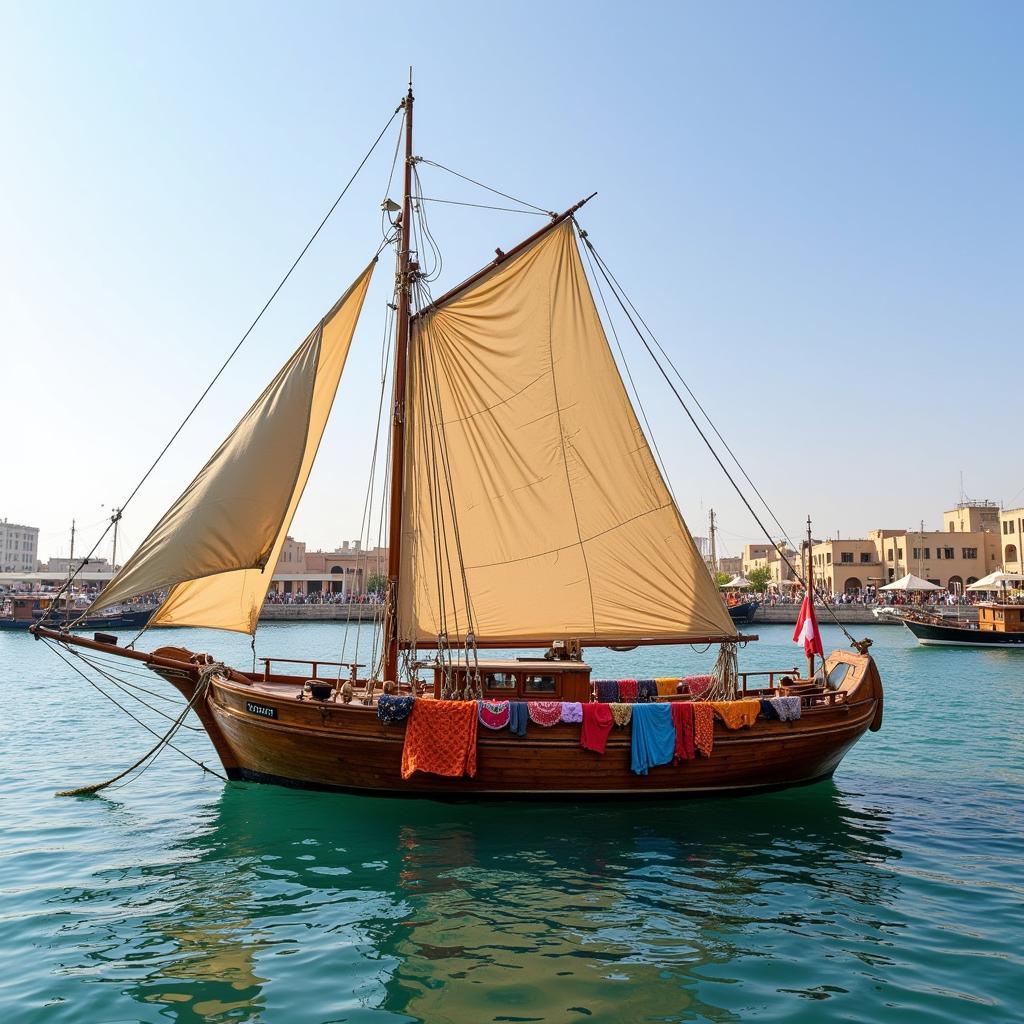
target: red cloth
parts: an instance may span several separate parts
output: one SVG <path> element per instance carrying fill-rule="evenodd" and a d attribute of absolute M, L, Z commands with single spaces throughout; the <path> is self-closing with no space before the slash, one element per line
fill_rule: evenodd
<path fill-rule="evenodd" d="M 695 758 L 695 732 L 694 711 L 692 702 L 675 701 L 671 705 L 672 720 L 676 735 L 674 763 Z"/>
<path fill-rule="evenodd" d="M 700 695 L 710 686 L 712 679 L 712 675 L 694 675 L 685 677 L 683 681 L 686 685 L 686 692 L 695 695 Z"/>
<path fill-rule="evenodd" d="M 619 702 L 626 703 L 635 703 L 637 698 L 638 684 L 637 680 L 633 679 L 618 681 L 619 695 Z"/>
<path fill-rule="evenodd" d="M 814 610 L 813 601 L 810 594 L 805 594 L 800 610 L 792 640 L 798 643 L 803 642 L 805 653 L 809 659 L 814 653 L 823 656 L 823 646 Z"/>
<path fill-rule="evenodd" d="M 401 768 L 401 779 L 408 779 L 417 771 L 452 777 L 465 775 L 475 776 L 477 739 L 478 709 L 476 701 L 449 701 L 418 697 L 413 703 L 413 708 L 406 729 Z"/>
<path fill-rule="evenodd" d="M 583 715 L 580 736 L 580 743 L 583 748 L 604 755 L 606 743 L 613 724 L 613 718 L 610 706 L 604 703 L 587 703 L 582 705 Z"/>

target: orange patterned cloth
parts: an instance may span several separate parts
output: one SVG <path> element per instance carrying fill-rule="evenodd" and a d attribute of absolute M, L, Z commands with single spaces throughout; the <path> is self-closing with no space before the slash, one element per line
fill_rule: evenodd
<path fill-rule="evenodd" d="M 478 709 L 476 701 L 450 701 L 421 698 L 414 701 L 412 713 L 407 724 L 402 756 L 401 777 L 406 780 L 419 771 L 450 777 L 475 776 L 476 764 Z"/>
<path fill-rule="evenodd" d="M 655 681 L 657 687 L 658 695 L 661 696 L 673 695 L 677 693 L 678 689 L 678 685 L 682 680 L 677 677 L 673 678 L 657 678 Z"/>
<path fill-rule="evenodd" d="M 714 709 L 710 704 L 703 702 L 693 702 L 694 718 L 694 738 L 696 750 L 705 757 L 710 757 L 713 749 L 714 727 Z"/>
<path fill-rule="evenodd" d="M 760 713 L 760 701 L 755 699 L 725 701 L 711 702 L 715 714 L 728 728 L 733 730 L 753 725 Z"/>

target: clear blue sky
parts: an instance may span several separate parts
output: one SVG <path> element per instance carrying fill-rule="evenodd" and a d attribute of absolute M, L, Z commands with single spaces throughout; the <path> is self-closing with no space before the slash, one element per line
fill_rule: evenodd
<path fill-rule="evenodd" d="M 41 555 L 66 551 L 71 516 L 91 529 L 125 495 L 262 304 L 401 96 L 409 63 L 416 65 L 416 152 L 549 208 L 600 191 L 581 219 L 791 531 L 811 512 L 818 534 L 860 535 L 876 526 L 933 523 L 959 496 L 961 470 L 970 495 L 1024 502 L 1024 466 L 1017 437 L 1024 384 L 1024 138 L 1021 127 L 1023 9 L 1019 4 L 873 3 L 162 4 L 0 4 L 0 377 L 5 429 L 0 455 L 0 516 L 41 526 Z M 138 542 L 305 333 L 362 267 L 380 240 L 378 209 L 391 158 L 382 148 L 204 408 L 125 518 L 127 545 Z M 391 268 L 382 260 L 340 394 L 338 411 L 292 533 L 329 547 L 359 532 L 383 307 Z M 708 505 L 719 510 L 724 545 L 735 550 L 758 532 L 633 343 L 629 351 L 684 514 L 698 534 Z M 450 285 L 537 226 L 529 217 L 436 208 L 432 218 Z M 481 195 L 425 167 L 427 193 L 479 202 Z"/>

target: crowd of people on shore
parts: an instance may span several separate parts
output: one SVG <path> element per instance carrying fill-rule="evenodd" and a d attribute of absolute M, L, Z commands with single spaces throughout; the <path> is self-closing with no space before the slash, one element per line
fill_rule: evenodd
<path fill-rule="evenodd" d="M 347 605 L 351 604 L 366 605 L 380 605 L 383 601 L 383 593 L 357 594 L 351 594 L 328 592 L 315 592 L 307 594 L 297 593 L 282 593 L 271 589 L 265 600 L 265 604 L 274 605 Z"/>

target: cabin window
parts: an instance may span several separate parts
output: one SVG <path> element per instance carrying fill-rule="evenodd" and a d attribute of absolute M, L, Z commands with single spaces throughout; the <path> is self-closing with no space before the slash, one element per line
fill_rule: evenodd
<path fill-rule="evenodd" d="M 496 673 L 484 673 L 484 685 L 486 690 L 516 690 L 516 677 L 513 673 L 496 672 Z"/>
<path fill-rule="evenodd" d="M 844 662 L 839 662 L 829 671 L 826 680 L 828 687 L 833 690 L 838 690 L 842 685 L 853 666 Z"/>
<path fill-rule="evenodd" d="M 526 692 L 539 693 L 551 693 L 555 692 L 555 677 L 552 675 L 526 675 L 524 678 L 524 688 Z"/>

